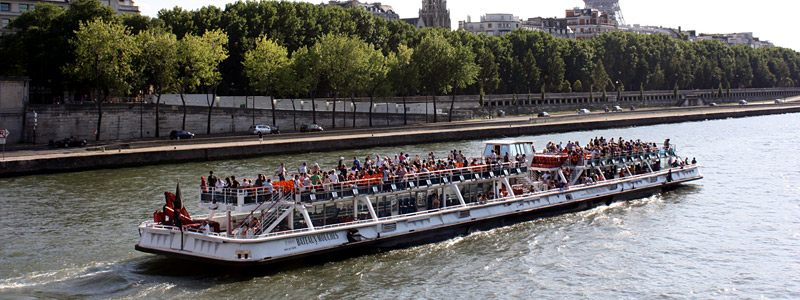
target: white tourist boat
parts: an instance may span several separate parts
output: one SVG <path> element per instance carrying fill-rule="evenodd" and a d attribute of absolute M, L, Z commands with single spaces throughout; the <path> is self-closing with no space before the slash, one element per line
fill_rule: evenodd
<path fill-rule="evenodd" d="M 331 259 L 439 241 L 473 232 L 538 218 L 582 210 L 619 201 L 646 197 L 702 177 L 698 166 L 676 155 L 674 146 L 659 147 L 652 144 L 627 151 L 615 151 L 604 153 L 535 153 L 531 142 L 487 142 L 484 155 L 488 157 L 493 149 L 502 158 L 508 152 L 512 162 L 483 162 L 441 170 L 387 178 L 378 177 L 299 189 L 276 184 L 272 188 L 224 189 L 203 188 L 199 206 L 210 210 L 210 214 L 191 218 L 180 203 L 180 194 L 166 193 L 167 203 L 162 211 L 156 212 L 153 219 L 139 224 L 140 238 L 136 250 L 179 258 L 228 265 L 261 265 L 296 261 L 305 262 Z M 531 158 L 521 162 L 512 161 L 519 154 Z"/>

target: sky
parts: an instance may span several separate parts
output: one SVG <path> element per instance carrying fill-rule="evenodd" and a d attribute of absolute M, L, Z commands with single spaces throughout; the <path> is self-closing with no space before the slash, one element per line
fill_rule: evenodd
<path fill-rule="evenodd" d="M 743 0 L 620 0 L 620 4 L 626 24 L 635 24 L 676 28 L 680 26 L 683 30 L 695 30 L 699 33 L 718 33 L 753 32 L 756 37 L 773 42 L 777 46 L 791 48 L 800 52 L 800 41 L 797 37 L 796 31 L 797 25 L 791 23 L 794 18 L 792 14 L 800 10 L 800 0 L 759 0 L 749 4 Z M 451 12 L 452 28 L 456 29 L 459 21 L 471 16 L 473 21 L 479 20 L 480 16 L 489 13 L 512 13 L 520 18 L 539 17 L 564 17 L 566 8 L 583 7 L 583 0 L 449 0 L 447 4 Z M 224 8 L 227 3 L 236 2 L 233 0 L 134 0 L 143 14 L 154 17 L 160 9 L 178 6 L 191 10 L 210 5 Z M 378 2 L 392 6 L 402 19 L 417 17 L 422 0 L 362 0 L 362 2 Z M 306 1 L 317 4 L 324 0 Z"/>

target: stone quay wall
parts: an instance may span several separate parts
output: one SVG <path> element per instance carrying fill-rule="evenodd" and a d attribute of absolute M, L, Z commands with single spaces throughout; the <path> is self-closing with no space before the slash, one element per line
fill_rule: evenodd
<path fill-rule="evenodd" d="M 618 105 L 626 109 L 631 108 L 689 106 L 736 102 L 740 100 L 754 101 L 788 97 L 800 95 L 800 88 L 772 88 L 768 89 L 737 89 L 723 92 L 723 97 L 719 97 L 716 90 L 681 90 L 676 98 L 674 91 L 652 91 L 644 93 L 644 101 L 638 91 L 623 92 L 619 100 L 616 92 L 608 92 L 604 101 L 601 93 L 547 93 L 544 100 L 540 94 L 494 95 L 483 96 L 483 107 L 479 95 L 460 95 L 455 97 L 454 110 L 454 120 L 461 120 L 479 116 L 495 115 L 502 111 L 508 114 L 525 114 L 541 112 L 573 111 L 584 108 L 597 110 Z M 4 122 L 13 125 L 20 124 L 14 132 L 19 142 L 39 144 L 72 136 L 81 139 L 93 140 L 98 114 L 95 104 L 28 105 L 23 113 L 0 114 Z M 101 140 L 131 139 L 155 137 L 155 104 L 104 104 Z M 242 106 L 251 108 L 215 107 L 212 113 L 212 134 L 244 133 L 253 124 L 272 124 L 272 110 L 257 101 L 258 97 L 241 98 Z M 403 124 L 403 108 L 408 111 L 408 124 L 429 122 L 433 120 L 432 96 L 407 97 L 407 106 L 403 107 L 401 98 L 383 99 L 373 107 L 373 126 L 395 126 Z M 276 122 L 281 130 L 286 132 L 298 130 L 301 125 L 313 123 L 310 100 L 276 100 Z M 369 99 L 355 98 L 355 107 L 351 101 L 339 98 L 336 102 L 336 127 L 353 127 L 353 110 L 356 116 L 355 127 L 369 127 Z M 171 130 L 181 129 L 183 114 L 182 105 L 161 105 L 159 118 L 160 130 L 159 136 L 168 136 Z M 196 134 L 205 134 L 207 130 L 208 107 L 189 105 L 187 109 L 187 130 Z M 316 100 L 317 123 L 328 129 L 332 127 L 332 99 L 320 98 Z M 436 110 L 439 121 L 446 121 L 453 96 L 437 96 L 436 101 Z M 205 95 L 191 95 L 190 99 L 197 98 L 195 102 L 206 99 Z M 295 103 L 296 110 L 292 110 L 291 102 Z"/>
<path fill-rule="evenodd" d="M 73 136 L 79 139 L 94 140 L 98 113 L 97 106 L 93 104 L 67 104 L 65 105 L 31 105 L 27 107 L 24 124 L 24 142 L 30 143 L 34 142 L 34 112 L 38 117 L 38 123 L 36 127 L 35 140 L 37 144 Z M 101 140 L 113 140 L 147 138 L 155 137 L 156 107 L 151 104 L 104 104 L 101 131 Z M 272 125 L 272 109 L 212 108 L 211 134 L 245 133 L 252 124 Z M 276 123 L 282 132 L 298 131 L 302 125 L 313 123 L 313 116 L 311 111 L 298 111 L 276 110 Z M 159 136 L 168 137 L 171 130 L 181 130 L 183 117 L 183 106 L 161 105 L 159 111 Z M 187 106 L 186 130 L 199 135 L 207 134 L 208 108 Z M 390 114 L 373 112 L 373 126 L 380 127 L 403 125 L 403 114 Z M 337 111 L 336 116 L 336 128 L 353 128 L 353 113 Z M 316 112 L 317 123 L 327 129 L 332 127 L 332 112 Z M 369 113 L 355 112 L 355 127 L 369 127 Z M 426 122 L 426 116 L 417 114 L 407 114 L 409 124 Z M 458 119 L 464 119 L 470 117 L 462 115 Z M 439 116 L 441 120 L 445 120 L 447 116 Z"/>

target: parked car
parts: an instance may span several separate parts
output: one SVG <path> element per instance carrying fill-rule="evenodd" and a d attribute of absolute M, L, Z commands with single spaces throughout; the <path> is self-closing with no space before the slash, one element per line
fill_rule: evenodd
<path fill-rule="evenodd" d="M 550 114 L 547 112 L 540 112 L 539 114 L 538 112 L 538 117 L 550 117 Z"/>
<path fill-rule="evenodd" d="M 717 104 L 713 102 L 708 105 L 712 107 L 718 106 L 717 105 Z"/>
<path fill-rule="evenodd" d="M 81 140 L 77 139 L 74 137 L 70 137 L 62 140 L 58 140 L 56 141 L 50 140 L 48 143 L 49 147 L 62 148 L 79 147 L 83 147 L 87 145 L 87 141 L 85 140 Z"/>
<path fill-rule="evenodd" d="M 620 112 L 624 110 L 619 106 L 613 106 L 612 109 L 612 111 L 616 112 Z"/>
<path fill-rule="evenodd" d="M 195 134 L 192 133 L 184 130 L 174 130 L 170 132 L 170 140 L 175 139 L 179 140 L 184 139 L 193 139 L 195 135 Z"/>
<path fill-rule="evenodd" d="M 591 113 L 590 110 L 586 109 L 579 109 L 578 112 L 578 114 L 582 114 L 581 115 L 585 114 L 589 114 Z"/>
<path fill-rule="evenodd" d="M 302 125 L 300 129 L 301 132 L 319 132 L 324 131 L 323 127 L 319 126 L 321 125 L 313 124 L 305 124 L 307 125 Z"/>
<path fill-rule="evenodd" d="M 748 104 L 746 100 L 740 100 L 739 103 L 740 106 L 746 105 Z"/>
<path fill-rule="evenodd" d="M 785 101 L 781 99 L 776 99 L 775 102 L 775 104 L 781 104 L 785 103 Z"/>
<path fill-rule="evenodd" d="M 268 134 L 272 133 L 271 126 L 267 125 L 252 125 L 248 130 L 249 134 L 256 135 L 260 133 L 263 134 Z"/>
<path fill-rule="evenodd" d="M 280 134 L 280 131 L 278 127 L 277 126 L 273 126 L 269 125 L 270 129 L 270 133 L 273 134 Z"/>

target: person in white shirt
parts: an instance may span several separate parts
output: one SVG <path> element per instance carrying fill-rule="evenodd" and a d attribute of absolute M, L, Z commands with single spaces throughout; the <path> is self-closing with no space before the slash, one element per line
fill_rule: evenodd
<path fill-rule="evenodd" d="M 283 164 L 282 162 L 280 166 L 274 175 L 279 176 L 279 180 L 281 181 L 285 181 L 286 171 L 284 162 Z"/>
<path fill-rule="evenodd" d="M 335 170 L 331 170 L 330 174 L 329 175 L 329 179 L 331 183 L 337 183 L 338 181 L 338 177 L 335 172 Z"/>
<path fill-rule="evenodd" d="M 300 175 L 303 175 L 307 173 L 307 166 L 305 162 L 303 162 L 303 163 L 298 169 Z"/>

